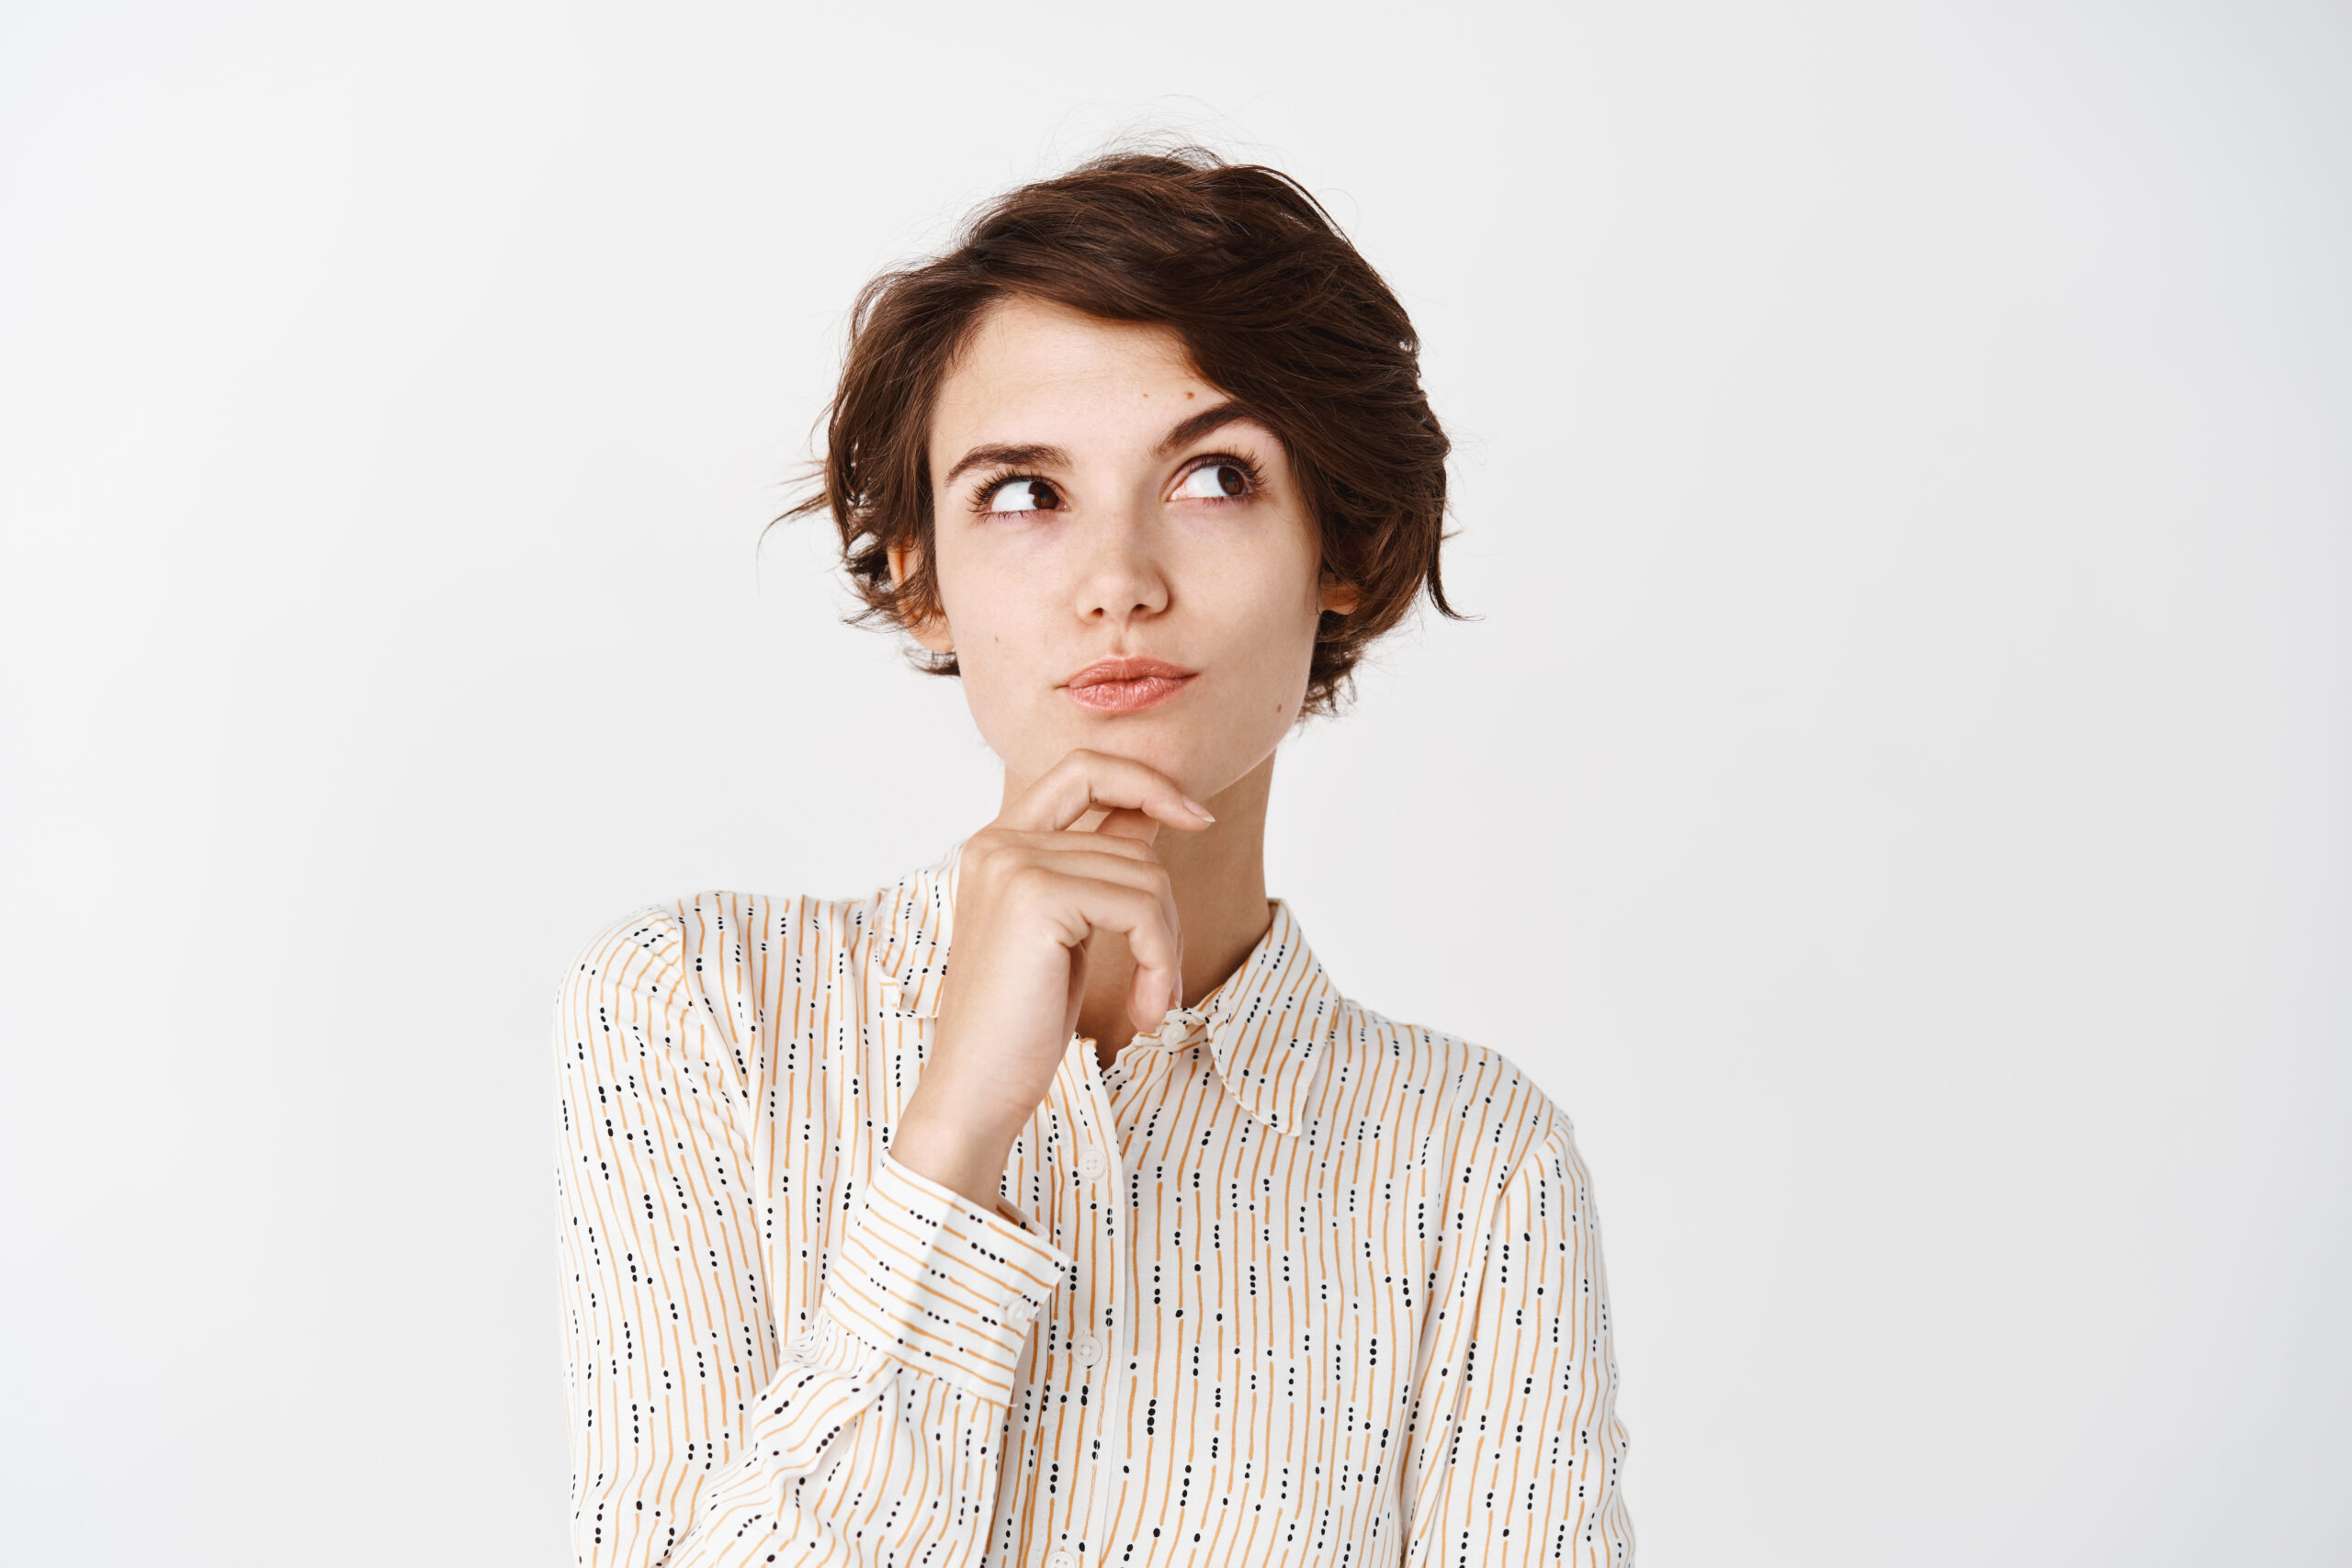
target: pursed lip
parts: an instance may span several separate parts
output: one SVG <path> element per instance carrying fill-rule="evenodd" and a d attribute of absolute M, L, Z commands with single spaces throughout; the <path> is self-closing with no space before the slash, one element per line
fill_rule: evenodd
<path fill-rule="evenodd" d="M 1086 667 L 1069 678 L 1064 684 L 1071 689 L 1081 689 L 1109 682 L 1155 679 L 1182 680 L 1191 678 L 1196 671 L 1151 658 L 1135 657 L 1131 658 L 1106 658 Z"/>
<path fill-rule="evenodd" d="M 1098 660 L 1071 676 L 1062 687 L 1072 702 L 1095 712 L 1108 714 L 1136 713 L 1157 705 L 1182 690 L 1198 672 L 1150 658 L 1114 658 Z"/>

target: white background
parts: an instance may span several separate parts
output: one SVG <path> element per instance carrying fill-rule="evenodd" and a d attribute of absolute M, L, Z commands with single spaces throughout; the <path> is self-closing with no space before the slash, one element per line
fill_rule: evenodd
<path fill-rule="evenodd" d="M 6 1420 L 0 1422 L 0 1554 L 25 1562 L 555 1564 L 566 1551 L 548 1029 L 569 954 L 608 919 L 698 887 L 858 894 L 933 857 L 994 810 L 994 775 L 953 686 L 906 671 L 887 637 L 843 628 L 822 524 L 760 532 L 808 447 L 853 291 L 875 268 L 938 243 L 970 203 L 1139 127 L 1170 128 L 1290 169 L 1324 197 L 1416 317 L 1433 401 L 1460 445 L 1448 582 L 1476 624 L 1426 623 L 1384 648 L 1351 716 L 1303 732 L 1278 768 L 1272 877 L 1344 987 L 1379 1009 L 1500 1046 L 1575 1116 L 1603 1213 L 1645 1563 L 2340 1563 L 2352 1554 L 2347 1142 L 2352 940 L 2352 14 L 2331 4 L 1517 6 L 13 6 L 0 25 L 0 504 L 5 504 L 5 1103 Z"/>

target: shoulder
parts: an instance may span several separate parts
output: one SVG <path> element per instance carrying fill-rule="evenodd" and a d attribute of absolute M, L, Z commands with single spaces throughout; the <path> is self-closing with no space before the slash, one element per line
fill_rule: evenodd
<path fill-rule="evenodd" d="M 791 1011 L 794 992 L 840 984 L 852 974 L 878 932 L 887 932 L 907 886 L 904 882 L 849 898 L 707 889 L 636 908 L 599 928 L 576 950 L 558 985 L 558 1005 L 576 1004 L 587 993 L 631 995 L 674 1013 L 690 1013 L 718 1026 L 729 1038 L 758 1030 L 763 1019 Z"/>
<path fill-rule="evenodd" d="M 636 908 L 595 931 L 575 952 L 560 983 L 568 988 L 591 979 L 611 984 L 631 980 L 700 977 L 718 985 L 743 980 L 775 958 L 849 953 L 876 926 L 876 914 L 888 908 L 898 889 L 886 887 L 861 897 L 842 898 L 707 889 Z"/>
<path fill-rule="evenodd" d="M 1389 1018 L 1360 1001 L 1342 997 L 1335 1021 L 1329 1087 L 1351 1097 L 1370 1097 L 1396 1128 L 1416 1142 L 1419 1159 L 1460 1172 L 1468 1169 L 1476 1182 L 1502 1184 L 1532 1159 L 1544 1158 L 1570 1141 L 1574 1128 L 1566 1113 L 1526 1071 L 1504 1051 L 1431 1027 Z"/>
<path fill-rule="evenodd" d="M 789 1052 L 777 1049 L 805 1020 L 839 1011 L 816 1005 L 817 991 L 834 988 L 861 996 L 853 954 L 881 894 L 856 900 L 707 889 L 636 909 L 599 928 L 575 953 L 559 986 L 554 1010 L 556 1050 L 565 1072 L 626 1072 L 628 1064 L 659 1062 L 695 1079 L 725 1101 L 750 1104 L 762 1081 Z"/>
<path fill-rule="evenodd" d="M 594 990 L 639 990 L 669 983 L 677 972 L 681 926 L 675 904 L 654 904 L 640 907 L 602 926 L 576 950 L 558 980 L 558 1001 Z"/>

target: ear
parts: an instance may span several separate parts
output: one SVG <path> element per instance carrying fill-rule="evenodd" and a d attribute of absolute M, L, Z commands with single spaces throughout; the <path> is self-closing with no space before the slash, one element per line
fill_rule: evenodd
<path fill-rule="evenodd" d="M 944 615 L 933 614 L 904 622 L 904 629 L 922 647 L 936 656 L 953 652 L 952 632 Z M 914 547 L 909 542 L 891 543 L 887 548 L 888 571 L 894 587 L 902 587 L 914 569 L 917 558 Z"/>
<path fill-rule="evenodd" d="M 1323 612 L 1345 615 L 1354 613 L 1361 602 L 1361 590 L 1354 584 L 1343 581 L 1327 569 L 1321 572 L 1318 598 L 1319 607 Z"/>

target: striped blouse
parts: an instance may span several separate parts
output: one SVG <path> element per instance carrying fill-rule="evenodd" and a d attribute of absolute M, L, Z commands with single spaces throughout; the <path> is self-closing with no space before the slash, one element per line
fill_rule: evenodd
<path fill-rule="evenodd" d="M 1628 1564 L 1633 1559 L 1606 1287 L 1589 1181 L 1566 1116 L 1500 1054 L 1379 1015 L 1340 994 L 1279 899 L 1266 935 L 1226 984 L 1101 1066 L 1093 1042 L 1076 1038 L 1012 1155 L 993 1213 L 897 1163 L 886 1149 L 924 1059 L 950 947 L 958 850 L 862 901 L 701 893 L 630 916 L 589 942 L 560 986 L 557 1012 L 560 1254 L 577 1561 L 595 1565 L 821 1563 L 1154 1568 L 1181 1563 Z"/>

